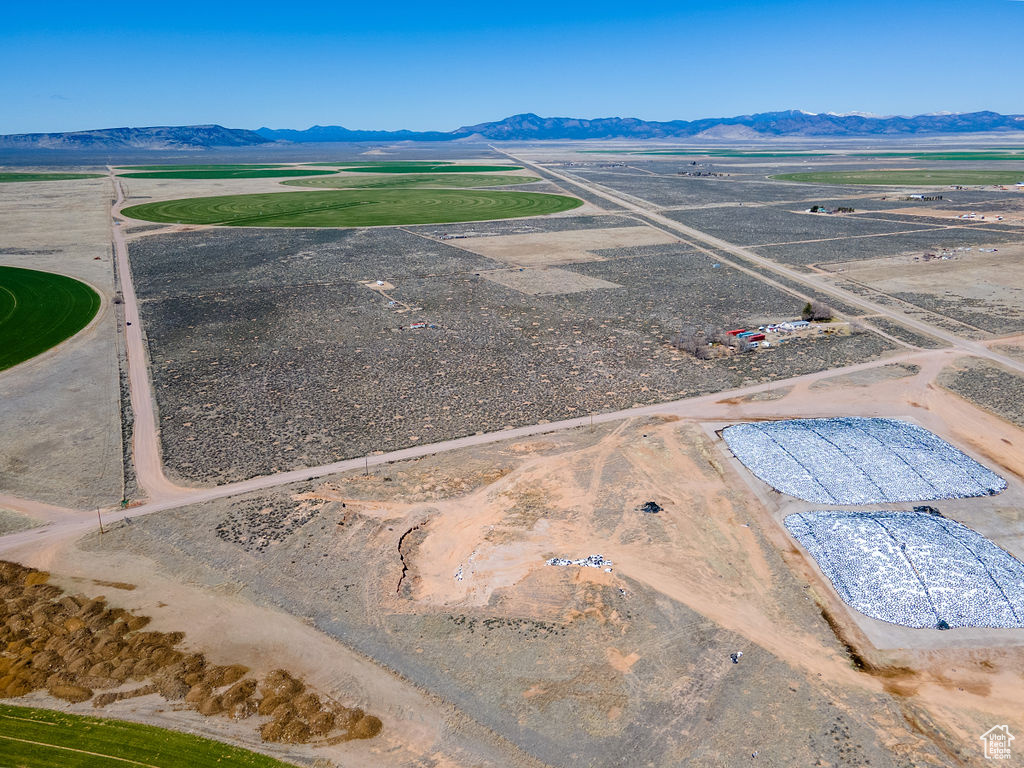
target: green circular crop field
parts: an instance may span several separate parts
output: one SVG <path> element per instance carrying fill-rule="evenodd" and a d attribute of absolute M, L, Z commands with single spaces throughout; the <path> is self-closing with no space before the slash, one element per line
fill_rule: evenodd
<path fill-rule="evenodd" d="M 271 178 L 324 175 L 333 174 L 333 170 L 325 170 L 290 168 L 265 168 L 211 169 L 203 169 L 168 171 L 148 171 L 119 173 L 118 177 L 145 179 L 238 179 Z"/>
<path fill-rule="evenodd" d="M 0 370 L 4 370 L 33 357 L 69 338 L 88 325 L 100 307 L 100 297 L 91 287 L 77 280 L 58 274 L 0 265 Z"/>
<path fill-rule="evenodd" d="M 185 164 L 178 165 L 171 164 L 157 165 L 119 166 L 118 171 L 159 171 L 163 172 L 178 171 L 188 171 L 213 170 L 227 171 L 260 169 L 281 168 L 286 166 L 279 164 Z"/>
<path fill-rule="evenodd" d="M 496 165 L 458 165 L 449 163 L 433 165 L 416 164 L 404 162 L 369 164 L 354 166 L 340 166 L 342 171 L 354 173 L 389 173 L 393 174 L 416 173 L 480 173 L 503 172 L 522 170 L 522 166 Z"/>
<path fill-rule="evenodd" d="M 1024 181 L 1024 171 L 939 169 L 933 170 L 918 169 L 916 170 L 877 170 L 797 173 L 776 175 L 770 178 L 781 180 L 824 184 L 847 185 L 904 185 L 943 186 L 958 185 L 969 186 L 1010 185 Z"/>
<path fill-rule="evenodd" d="M 299 179 L 281 182 L 285 185 L 322 188 L 343 189 L 397 188 L 473 188 L 515 185 L 540 181 L 537 177 L 496 174 L 431 174 L 334 175 L 324 178 Z"/>
<path fill-rule="evenodd" d="M 142 204 L 125 208 L 122 212 L 125 216 L 141 220 L 168 223 L 266 227 L 359 227 L 463 222 L 543 215 L 567 211 L 582 205 L 582 200 L 560 195 L 508 191 L 386 189 L 286 192 L 179 199 Z"/>

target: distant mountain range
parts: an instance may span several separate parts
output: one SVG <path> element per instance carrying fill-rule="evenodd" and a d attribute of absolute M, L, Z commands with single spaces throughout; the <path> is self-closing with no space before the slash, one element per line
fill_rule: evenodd
<path fill-rule="evenodd" d="M 633 118 L 607 118 L 590 120 L 570 118 L 542 118 L 534 114 L 517 115 L 501 121 L 461 127 L 455 134 L 478 134 L 490 140 L 561 139 L 601 139 L 624 138 L 640 139 L 715 138 L 743 138 L 801 136 L 839 137 L 852 136 L 889 136 L 1007 131 L 1024 131 L 1024 115 L 1003 115 L 993 112 L 929 115 L 910 117 L 875 117 L 856 114 L 808 113 L 797 109 L 725 118 L 665 122 L 645 121 Z"/>
<path fill-rule="evenodd" d="M 41 133 L 0 135 L 0 149 L 56 149 L 95 150 L 118 149 L 168 150 L 203 149 L 213 147 L 235 147 L 265 144 L 271 141 L 250 130 L 225 128 L 218 125 L 201 125 L 197 126 L 178 126 L 100 129 L 60 133 Z"/>
<path fill-rule="evenodd" d="M 491 141 L 618 139 L 716 139 L 751 140 L 780 137 L 889 137 L 1024 131 L 1024 115 L 1003 115 L 994 112 L 950 113 L 908 117 L 894 116 L 882 117 L 860 114 L 811 113 L 797 110 L 690 121 L 646 121 L 634 118 L 545 118 L 529 113 L 512 116 L 500 121 L 464 126 L 452 131 L 374 131 L 352 130 L 337 126 L 315 126 L 305 130 L 259 128 L 255 131 L 225 128 L 218 125 L 106 129 L 60 133 L 21 134 L 0 136 L 0 149 L 130 149 L 163 150 L 250 146 L 271 143 L 377 142 L 482 140 Z"/>

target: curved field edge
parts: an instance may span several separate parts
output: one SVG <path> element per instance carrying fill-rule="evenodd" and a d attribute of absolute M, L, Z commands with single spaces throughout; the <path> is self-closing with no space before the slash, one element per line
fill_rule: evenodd
<path fill-rule="evenodd" d="M 942 186 L 957 185 L 970 186 L 1009 185 L 1024 181 L 1024 171 L 958 170 L 937 170 L 913 169 L 911 170 L 890 170 L 811 172 L 773 175 L 768 178 L 777 180 L 810 183 L 844 185 L 867 185 L 888 186 L 911 185 Z"/>
<path fill-rule="evenodd" d="M 121 213 L 127 217 L 154 222 L 230 226 L 280 227 L 359 227 L 449 223 L 535 216 L 564 212 L 583 205 L 580 199 L 560 195 L 511 191 L 486 191 L 439 189 L 425 190 L 410 189 L 389 190 L 380 189 L 270 193 L 181 199 L 141 204 L 123 209 Z"/>
<path fill-rule="evenodd" d="M 292 768 L 289 764 L 261 754 L 205 738 L 152 726 L 118 720 L 70 714 L 56 711 L 0 703 L 0 764 L 31 768 L 50 768 L 57 765 L 68 768 L 106 768 L 117 765 L 151 766 L 155 768 L 190 768 L 194 766 L 216 765 L 225 768 Z"/>
<path fill-rule="evenodd" d="M 428 174 L 388 175 L 336 175 L 325 178 L 295 179 L 281 182 L 281 185 L 339 189 L 411 188 L 480 188 L 517 185 L 541 181 L 540 177 L 486 174 Z"/>
<path fill-rule="evenodd" d="M 4 172 L 0 174 L 0 183 L 54 181 L 85 179 L 98 178 L 103 178 L 107 174 L 89 173 L 34 173 L 12 172 Z"/>
<path fill-rule="evenodd" d="M 99 294 L 91 287 L 80 281 L 63 275 L 15 267 L 0 266 L 0 371 L 32 358 L 73 336 L 89 324 L 99 309 L 101 301 Z"/>
<path fill-rule="evenodd" d="M 384 163 L 376 165 L 343 166 L 339 169 L 346 172 L 359 173 L 399 174 L 428 172 L 433 173 L 485 173 L 508 172 L 522 170 L 523 166 L 501 165 L 471 165 L 441 164 L 425 166 L 412 166 L 402 163 Z"/>
<path fill-rule="evenodd" d="M 188 179 L 192 180 L 201 179 L 236 179 L 277 178 L 299 176 L 333 175 L 334 171 L 328 170 L 284 168 L 269 168 L 265 169 L 209 170 L 211 169 L 174 171 L 151 171 L 119 173 L 119 178 L 146 179 L 166 179 L 177 180 Z"/>
<path fill-rule="evenodd" d="M 289 167 L 283 164 L 183 164 L 179 165 L 171 164 L 157 165 L 121 166 L 116 167 L 118 173 L 125 171 L 149 171 L 170 172 L 193 171 L 203 170 L 210 171 L 229 171 L 240 170 L 273 169 Z"/>

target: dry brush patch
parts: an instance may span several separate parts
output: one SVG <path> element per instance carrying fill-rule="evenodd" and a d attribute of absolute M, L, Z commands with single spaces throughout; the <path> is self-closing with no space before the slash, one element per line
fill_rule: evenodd
<path fill-rule="evenodd" d="M 189 652 L 178 647 L 184 639 L 184 633 L 143 631 L 150 619 L 108 606 L 104 598 L 65 594 L 59 587 L 47 583 L 50 574 L 0 560 L 0 698 L 17 698 L 41 689 L 58 699 L 75 703 L 91 700 L 97 709 L 125 699 L 154 694 L 208 716 L 220 715 L 238 720 L 260 715 L 259 733 L 266 742 L 332 744 L 347 740 L 373 738 L 382 730 L 380 719 L 357 708 L 344 706 L 313 691 L 285 670 L 275 670 L 261 679 L 250 676 L 247 666 L 211 664 L 201 652 Z"/>
<path fill-rule="evenodd" d="M 485 431 L 630 407 L 795 375 L 872 358 L 892 346 L 872 333 L 792 343 L 772 352 L 703 363 L 679 354 L 671 345 L 683 325 L 749 327 L 798 317 L 803 301 L 679 244 L 599 250 L 602 261 L 564 266 L 566 273 L 620 287 L 564 295 L 530 296 L 495 283 L 481 274 L 504 264 L 399 231 L 346 233 L 192 233 L 145 238 L 132 251 L 150 349 L 166 464 L 177 476 L 200 482 L 232 480 Z M 418 310 L 405 312 L 359 282 L 377 278 L 396 285 L 390 296 Z M 416 320 L 435 326 L 413 330 L 408 326 Z"/>

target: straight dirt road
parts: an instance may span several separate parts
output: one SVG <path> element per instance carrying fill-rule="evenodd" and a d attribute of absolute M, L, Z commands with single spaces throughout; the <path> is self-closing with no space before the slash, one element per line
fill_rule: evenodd
<path fill-rule="evenodd" d="M 961 352 L 988 359 L 1020 373 L 1024 373 L 1024 363 L 991 350 L 982 343 L 971 341 L 840 288 L 817 276 L 804 273 L 780 264 L 746 249 L 680 223 L 633 201 L 641 199 L 622 195 L 603 186 L 561 173 L 491 146 L 495 151 L 532 170 L 542 176 L 547 175 L 576 186 L 590 193 L 623 207 L 647 222 L 677 236 L 681 235 L 730 254 L 759 267 L 808 287 L 821 295 L 830 296 L 873 314 L 882 315 L 912 330 L 944 341 Z"/>
<path fill-rule="evenodd" d="M 111 179 L 116 196 L 112 209 L 112 239 L 121 293 L 124 304 L 126 352 L 130 401 L 134 418 L 132 449 L 138 483 L 151 499 L 175 498 L 188 490 L 172 484 L 164 474 L 152 385 L 149 373 L 147 351 L 133 282 L 125 237 L 121 224 L 116 215 L 125 200 L 123 187 L 111 170 Z"/>
<path fill-rule="evenodd" d="M 690 398 L 553 422 L 466 436 L 432 444 L 415 446 L 383 454 L 349 459 L 329 464 L 258 477 L 210 488 L 196 489 L 175 488 L 175 492 L 131 508 L 105 511 L 102 517 L 104 524 L 228 497 L 361 469 L 367 469 L 391 463 L 508 440 L 521 439 L 558 431 L 653 415 L 674 415 L 683 418 L 742 418 L 742 409 L 729 402 L 762 392 L 812 383 L 825 379 L 901 362 L 922 362 L 938 357 L 951 357 L 951 350 L 928 350 L 911 352 L 862 363 Z M 87 515 L 55 520 L 46 526 L 0 537 L 0 554 L 25 546 L 54 541 L 78 535 L 98 525 L 95 515 L 92 511 Z M 15 500 L 8 500 L 8 505 L 17 507 Z"/>
<path fill-rule="evenodd" d="M 268 475 L 210 488 L 187 488 L 175 485 L 165 477 L 144 335 L 139 315 L 125 239 L 117 213 L 125 198 L 120 182 L 111 176 L 117 196 L 113 208 L 112 234 L 127 323 L 126 334 L 130 395 L 135 421 L 132 447 L 138 481 L 149 497 L 149 502 L 129 509 L 105 511 L 103 521 L 111 522 L 350 471 L 512 439 L 519 439 L 556 431 L 657 414 L 669 414 L 692 418 L 703 418 L 723 402 L 782 387 L 808 384 L 827 378 L 862 371 L 896 362 L 955 356 L 959 352 L 984 357 L 1024 372 L 1024 364 L 1002 356 L 979 343 L 971 342 L 856 296 L 808 275 L 781 266 L 738 247 L 678 223 L 601 188 L 594 187 L 509 154 L 502 153 L 542 174 L 546 173 L 627 208 L 645 220 L 674 235 L 681 234 L 747 260 L 827 294 L 949 342 L 953 350 L 913 351 L 887 358 L 696 397 L 553 422 L 497 431 L 407 448 L 380 455 L 353 458 L 324 465 Z M 67 516 L 44 527 L 0 537 L 0 551 L 8 551 L 27 544 L 76 535 L 96 524 L 93 517 Z M 736 267 L 771 282 L 770 278 L 738 263 Z M 17 500 L 11 499 L 8 504 L 17 509 Z"/>

